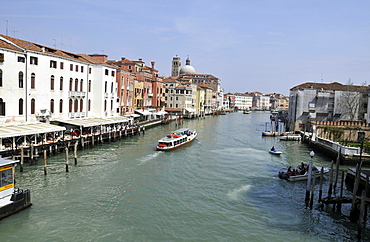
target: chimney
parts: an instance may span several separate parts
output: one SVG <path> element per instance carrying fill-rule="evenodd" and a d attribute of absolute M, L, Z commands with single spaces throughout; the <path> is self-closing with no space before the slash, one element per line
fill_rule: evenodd
<path fill-rule="evenodd" d="M 122 61 L 126 59 L 126 57 L 121 57 L 121 59 Z"/>
<path fill-rule="evenodd" d="M 154 69 L 155 63 L 153 60 L 151 63 L 152 67 L 150 68 Z"/>

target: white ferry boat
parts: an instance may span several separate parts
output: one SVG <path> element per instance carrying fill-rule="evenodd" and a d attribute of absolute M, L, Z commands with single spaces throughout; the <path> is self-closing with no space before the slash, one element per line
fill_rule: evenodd
<path fill-rule="evenodd" d="M 15 179 L 15 167 L 18 160 L 12 160 L 0 158 L 0 220 L 12 214 L 31 206 L 30 192 L 31 191 L 27 190 L 14 189 Z"/>
<path fill-rule="evenodd" d="M 188 128 L 183 128 L 173 132 L 173 133 L 166 136 L 159 140 L 156 149 L 166 151 L 174 149 L 189 143 L 195 139 L 196 139 L 198 134 L 197 134 L 196 130 L 191 130 Z"/>

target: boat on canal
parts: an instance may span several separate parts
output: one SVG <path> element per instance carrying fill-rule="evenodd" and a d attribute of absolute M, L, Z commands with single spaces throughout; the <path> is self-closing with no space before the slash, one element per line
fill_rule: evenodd
<path fill-rule="evenodd" d="M 197 130 L 191 130 L 188 128 L 182 128 L 175 131 L 171 134 L 167 135 L 158 141 L 158 145 L 156 147 L 157 150 L 161 150 L 165 151 L 172 150 L 174 149 L 185 145 L 196 139 L 198 135 L 196 131 Z"/>
<path fill-rule="evenodd" d="M 269 150 L 269 153 L 275 155 L 280 155 L 283 153 L 281 151 L 273 150 Z"/>
<path fill-rule="evenodd" d="M 17 160 L 11 160 L 3 158 L 0 158 L 0 220 L 22 210 L 31 206 L 30 192 L 27 188 L 27 190 L 14 189 L 15 180 L 15 169 Z"/>
<path fill-rule="evenodd" d="M 279 171 L 278 176 L 280 179 L 284 179 L 291 182 L 300 181 L 307 181 L 308 179 L 308 166 L 307 164 L 303 164 L 299 166 L 298 165 L 295 169 L 291 169 L 291 167 L 284 171 Z M 316 174 L 316 178 L 320 178 L 321 169 L 323 169 L 323 174 L 328 173 L 330 169 L 329 168 L 321 167 L 316 167 L 314 166 L 312 170 L 312 177 L 314 176 L 314 172 Z"/>

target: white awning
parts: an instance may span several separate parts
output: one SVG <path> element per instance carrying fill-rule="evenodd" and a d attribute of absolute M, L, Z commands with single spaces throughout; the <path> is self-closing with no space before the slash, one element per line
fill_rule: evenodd
<path fill-rule="evenodd" d="M 160 111 L 153 114 L 156 115 L 157 115 L 159 116 L 169 113 L 163 110 Z"/>
<path fill-rule="evenodd" d="M 141 113 L 140 114 L 145 116 L 154 114 L 146 110 L 135 110 L 135 112 Z"/>
<path fill-rule="evenodd" d="M 62 131 L 66 130 L 66 128 L 61 126 L 54 125 L 46 123 L 36 122 L 38 123 L 24 123 L 4 125 L 0 126 L 0 138 L 6 138 L 20 136 L 30 135 L 44 133 L 50 133 L 55 132 Z"/>
<path fill-rule="evenodd" d="M 195 112 L 195 109 L 191 108 L 186 108 L 184 109 L 188 112 L 193 113 Z"/>
<path fill-rule="evenodd" d="M 130 116 L 135 118 L 136 117 L 140 117 L 140 115 L 136 114 L 131 114 Z"/>
<path fill-rule="evenodd" d="M 121 123 L 129 122 L 129 120 L 128 118 L 119 116 L 121 117 L 102 118 L 83 118 L 79 119 L 61 120 L 56 120 L 59 122 L 73 125 L 77 126 L 86 127 L 90 127 L 104 125 L 110 124 Z"/>

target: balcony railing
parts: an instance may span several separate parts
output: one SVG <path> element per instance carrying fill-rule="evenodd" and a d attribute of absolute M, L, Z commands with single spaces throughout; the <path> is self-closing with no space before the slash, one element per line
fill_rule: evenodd
<path fill-rule="evenodd" d="M 86 96 L 86 92 L 74 91 L 69 91 L 69 98 L 75 97 L 78 98 L 84 98 Z"/>

